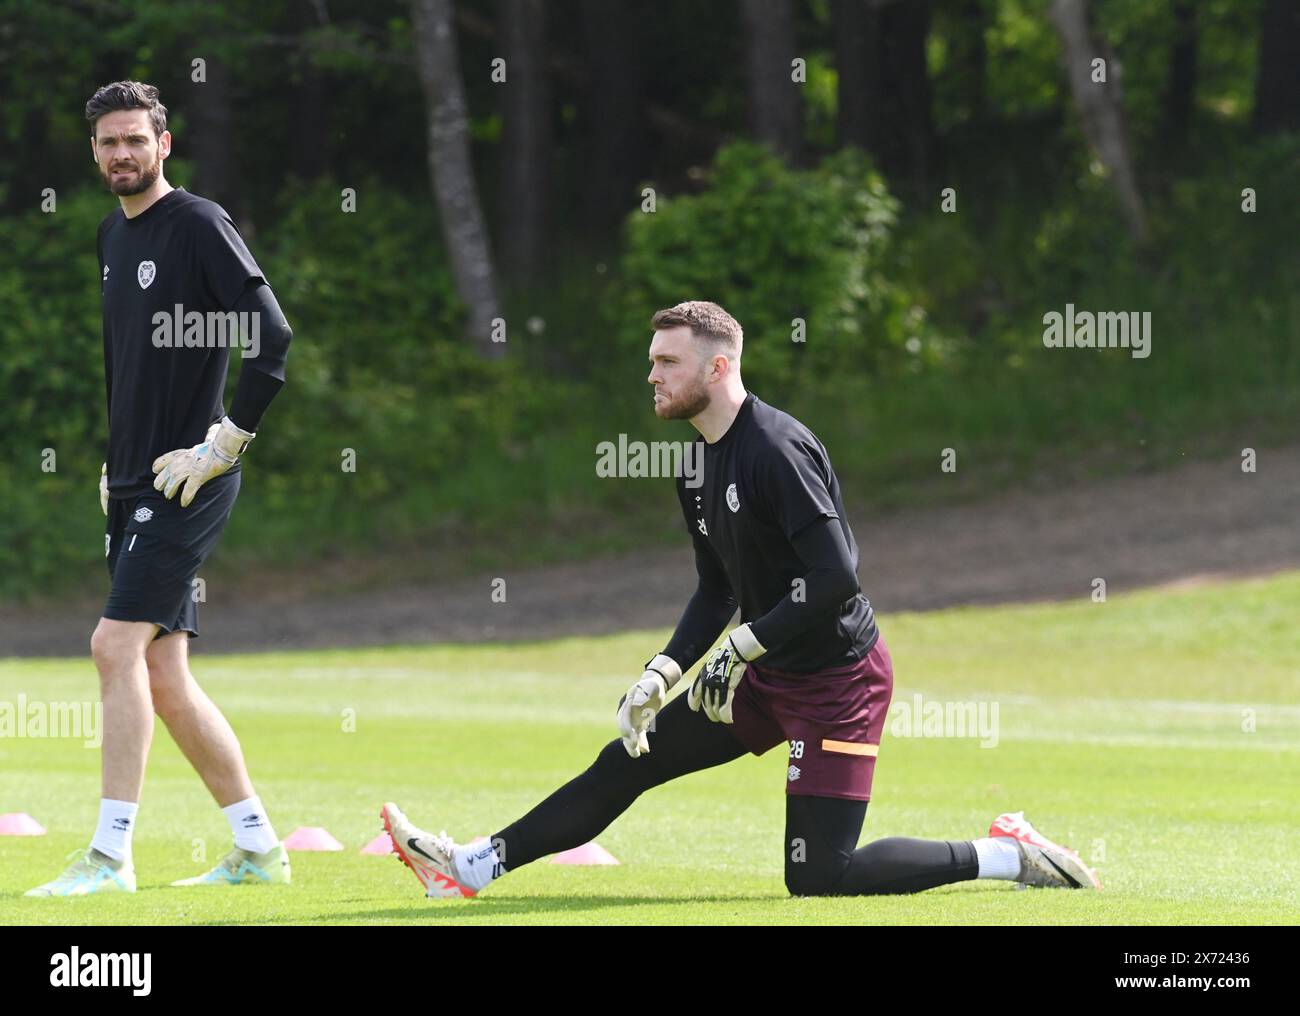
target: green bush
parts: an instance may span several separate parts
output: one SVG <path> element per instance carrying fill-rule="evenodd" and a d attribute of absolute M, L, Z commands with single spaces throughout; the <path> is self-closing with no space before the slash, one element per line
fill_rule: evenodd
<path fill-rule="evenodd" d="M 250 241 L 295 331 L 286 387 L 270 410 L 248 457 L 248 478 L 216 564 L 219 569 L 438 543 L 478 565 L 585 553 L 679 533 L 671 492 L 661 481 L 595 478 L 595 444 L 625 432 L 633 439 L 689 439 L 685 423 L 663 428 L 652 416 L 644 376 L 652 312 L 685 299 L 716 299 L 746 327 L 745 379 L 761 396 L 798 414 L 827 442 L 849 499 L 906 500 L 935 477 L 940 449 L 959 448 L 966 484 L 1003 485 L 1033 469 L 1066 470 L 1091 458 L 1114 469 L 1168 462 L 1193 451 L 1220 450 L 1244 427 L 1254 445 L 1290 438 L 1300 403 L 1300 255 L 1288 232 L 1300 213 L 1294 180 L 1300 144 L 1294 136 L 1265 142 L 1226 139 L 1208 168 L 1151 190 L 1152 250 L 1139 254 L 1125 235 L 1108 182 L 1091 172 L 1081 152 L 1047 188 L 998 187 L 987 169 L 955 179 L 959 213 L 900 206 L 862 154 L 842 152 L 810 170 L 792 170 L 762 147 L 740 143 L 721 150 L 698 193 L 659 195 L 655 213 L 632 213 L 609 273 L 562 239 L 537 294 L 512 294 L 509 359 L 486 364 L 468 348 L 431 200 L 370 181 L 357 184 L 357 212 L 341 212 L 339 183 L 291 184 Z M 113 200 L 89 189 L 60 197 L 57 212 L 0 220 L 0 306 L 0 596 L 55 590 L 92 574 L 98 588 L 103 522 L 95 495 L 106 424 L 95 230 Z M 1041 315 L 1068 302 L 1087 310 L 1151 310 L 1154 334 L 1151 359 L 1135 360 L 1125 351 L 1045 350 Z M 1260 210 L 1243 214 L 1240 190 L 1256 189 Z M 791 342 L 794 318 L 806 321 L 805 342 Z M 356 472 L 342 471 L 344 449 L 355 451 Z M 544 330 L 519 323 L 533 315 L 547 319 Z"/>
<path fill-rule="evenodd" d="M 0 371 L 0 575 L 0 592 L 9 593 L 54 582 L 69 569 L 85 568 L 103 553 L 102 522 L 98 499 L 98 481 L 107 433 L 98 268 L 94 241 L 99 221 L 114 207 L 103 194 L 87 191 L 59 197 L 53 212 L 36 211 L 18 219 L 0 219 L 0 246 L 7 252 L 0 269 Z"/>
<path fill-rule="evenodd" d="M 842 151 L 811 171 L 792 170 L 766 148 L 741 141 L 719 151 L 703 192 L 684 196 L 658 195 L 654 213 L 633 213 L 626 226 L 617 330 L 628 353 L 644 358 L 649 336 L 648 321 L 655 310 L 689 299 L 707 299 L 721 304 L 741 322 L 745 335 L 745 374 L 773 398 L 824 386 L 828 378 L 846 372 L 874 377 L 896 375 L 918 357 L 938 351 L 916 294 L 901 286 L 894 237 L 899 206 L 865 156 L 855 150 Z M 806 322 L 804 341 L 792 341 L 795 318 Z"/>

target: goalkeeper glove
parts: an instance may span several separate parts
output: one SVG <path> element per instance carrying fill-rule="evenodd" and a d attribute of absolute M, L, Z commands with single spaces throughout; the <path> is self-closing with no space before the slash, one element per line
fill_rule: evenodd
<path fill-rule="evenodd" d="M 237 427 L 227 415 L 210 427 L 203 443 L 192 448 L 175 450 L 158 457 L 152 467 L 157 476 L 153 487 L 170 500 L 184 483 L 180 501 L 181 507 L 188 507 L 204 483 L 231 470 L 255 435 Z"/>
<path fill-rule="evenodd" d="M 747 663 L 761 656 L 766 650 L 753 634 L 748 624 L 743 624 L 730 634 L 725 642 L 710 654 L 688 692 L 688 706 L 697 713 L 702 706 L 706 716 L 714 722 L 733 723 L 733 706 L 734 692 L 744 675 Z"/>
<path fill-rule="evenodd" d="M 621 739 L 629 755 L 634 759 L 650 751 L 647 733 L 652 726 L 657 712 L 663 707 L 667 692 L 682 678 L 680 666 L 666 655 L 659 654 L 647 664 L 642 676 L 620 700 L 616 715 Z"/>

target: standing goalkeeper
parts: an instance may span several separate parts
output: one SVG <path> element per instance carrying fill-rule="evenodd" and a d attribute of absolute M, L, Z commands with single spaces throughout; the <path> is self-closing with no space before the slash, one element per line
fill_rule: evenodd
<path fill-rule="evenodd" d="M 429 896 L 472 896 L 495 878 L 547 854 L 578 846 L 598 834 L 646 790 L 683 775 L 787 743 L 785 883 L 795 895 L 856 895 L 912 892 L 973 878 L 998 878 L 1051 887 L 1098 887 L 1096 877 L 1075 853 L 1040 836 L 1019 813 L 998 816 L 986 837 L 968 841 L 933 841 L 896 837 L 858 846 L 893 683 L 891 659 L 857 580 L 858 552 L 825 448 L 805 426 L 745 391 L 739 374 L 743 334 L 737 322 L 715 303 L 689 302 L 656 313 L 650 355 L 656 414 L 662 419 L 689 419 L 703 441 L 703 486 L 693 490 L 679 477 L 678 496 L 694 546 L 699 583 L 667 647 L 652 659 L 618 706 L 621 740 L 611 741 L 588 769 L 486 843 L 463 846 L 415 828 L 393 804 L 384 805 L 383 816 L 397 853 L 417 873 Z M 664 706 L 668 692 L 724 631 L 738 605 L 743 621 L 708 658 L 687 693 Z"/>
<path fill-rule="evenodd" d="M 85 106 L 92 129 L 92 150 L 104 182 L 121 204 L 98 228 L 109 438 L 99 495 L 107 519 L 106 554 L 112 589 L 91 643 L 103 704 L 102 794 L 98 824 L 88 850 L 59 877 L 26 893 L 30 896 L 61 896 L 136 889 L 131 844 L 156 711 L 225 814 L 234 833 L 234 849 L 211 871 L 176 885 L 288 882 L 289 861 L 249 780 L 240 745 L 229 723 L 195 681 L 188 667 L 188 639 L 199 634 L 192 580 L 220 538 L 241 485 L 239 459 L 254 437 L 264 412 L 282 386 L 291 331 L 263 275 L 226 212 L 218 205 L 167 183 L 162 170 L 172 142 L 156 87 L 124 80 L 100 88 Z M 231 345 L 236 341 L 252 354 L 243 365 L 229 414 L 222 407 Z"/>

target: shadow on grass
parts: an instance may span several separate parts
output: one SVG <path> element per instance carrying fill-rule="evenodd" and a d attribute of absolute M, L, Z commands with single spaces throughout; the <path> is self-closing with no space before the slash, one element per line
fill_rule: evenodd
<path fill-rule="evenodd" d="M 252 923 L 282 924 L 326 922 L 405 921 L 423 923 L 479 917 L 506 917 L 513 915 L 555 913 L 568 914 L 643 906 L 668 907 L 687 907 L 734 903 L 751 904 L 766 901 L 780 902 L 789 896 L 725 895 L 676 898 L 625 896 L 545 897 L 504 897 L 459 901 L 437 900 L 418 898 L 406 907 L 340 913 L 336 911 L 319 914 L 225 921 L 196 921 L 195 924 L 232 925 Z"/>
<path fill-rule="evenodd" d="M 727 904 L 797 904 L 806 898 L 797 898 L 774 891 L 771 895 L 705 895 L 677 897 L 619 895 L 615 896 L 516 897 L 500 896 L 472 900 L 427 900 L 418 898 L 407 907 L 343 912 L 335 911 L 310 915 L 247 917 L 242 920 L 192 921 L 197 925 L 275 924 L 365 922 L 369 921 L 423 923 L 463 920 L 467 918 L 506 918 L 519 915 L 556 914 L 572 914 L 649 906 L 659 909 L 707 908 Z M 926 893 L 930 897 L 970 891 L 954 885 L 934 888 Z M 892 896 L 875 897 L 820 897 L 808 899 L 845 901 L 852 899 L 898 900 Z M 801 916 L 792 911 L 789 917 L 794 920 Z M 705 916 L 702 923 L 712 923 Z M 626 915 L 630 924 L 634 917 Z"/>

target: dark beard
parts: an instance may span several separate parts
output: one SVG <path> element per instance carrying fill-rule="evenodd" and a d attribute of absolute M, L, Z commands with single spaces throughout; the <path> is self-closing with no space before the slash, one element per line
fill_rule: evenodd
<path fill-rule="evenodd" d="M 118 196 L 131 196 L 142 193 L 155 183 L 161 172 L 161 157 L 157 157 L 151 167 L 141 169 L 137 180 L 133 183 L 125 181 L 116 185 L 112 182 L 111 169 L 109 173 L 100 172 L 109 191 Z"/>

